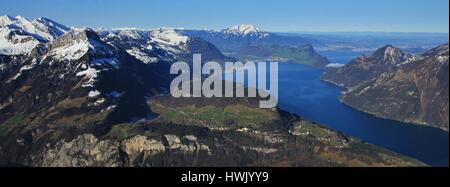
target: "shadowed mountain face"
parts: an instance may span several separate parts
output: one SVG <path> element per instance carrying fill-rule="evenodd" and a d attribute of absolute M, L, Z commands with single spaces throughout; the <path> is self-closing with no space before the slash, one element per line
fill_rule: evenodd
<path fill-rule="evenodd" d="M 404 58 L 406 56 L 400 52 L 394 53 L 388 53 L 384 47 L 385 54 L 397 54 L 388 58 L 380 58 L 380 50 L 375 53 L 370 59 L 375 58 L 379 60 L 360 60 L 363 58 L 358 58 L 342 68 L 328 71 L 322 78 L 328 81 L 351 88 L 342 97 L 342 101 L 347 104 L 360 110 L 382 117 L 418 124 L 428 125 L 448 131 L 449 123 L 449 94 L 448 43 L 435 48 L 420 56 Z M 376 66 L 369 62 L 379 62 Z"/>

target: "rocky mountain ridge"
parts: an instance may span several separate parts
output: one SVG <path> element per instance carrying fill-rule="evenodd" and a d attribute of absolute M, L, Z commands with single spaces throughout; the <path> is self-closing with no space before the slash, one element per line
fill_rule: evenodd
<path fill-rule="evenodd" d="M 403 53 L 398 49 L 393 48 L 389 46 L 383 48 L 374 53 L 372 57 L 359 57 L 341 68 L 336 69 L 332 69 L 325 73 L 322 78 L 326 81 L 334 83 L 349 88 L 340 99 L 345 103 L 357 109 L 382 117 L 416 124 L 433 126 L 448 131 L 449 125 L 449 117 L 448 113 L 449 109 L 449 93 L 448 44 L 444 44 L 432 49 L 425 53 L 419 56 L 413 56 Z"/>
<path fill-rule="evenodd" d="M 386 72 L 391 72 L 397 69 L 398 65 L 411 61 L 417 58 L 412 55 L 405 53 L 400 49 L 394 47 L 390 45 L 387 45 L 377 50 L 372 54 L 368 56 L 366 55 L 360 56 L 354 59 L 348 63 L 344 66 L 339 68 L 332 68 L 328 69 L 322 77 L 323 80 L 334 83 L 344 87 L 349 88 L 356 86 L 364 82 L 375 78 Z"/>
<path fill-rule="evenodd" d="M 235 61 L 235 59 L 224 56 L 214 45 L 200 38 L 184 36 L 178 33 L 173 29 L 163 28 L 154 30 L 149 31 L 137 30 L 122 30 L 104 31 L 100 32 L 102 39 L 112 45 L 127 51 L 131 55 L 146 63 L 152 63 L 156 62 L 160 59 L 167 61 L 177 61 L 192 62 L 192 54 L 201 53 L 203 61 L 231 62 Z"/>

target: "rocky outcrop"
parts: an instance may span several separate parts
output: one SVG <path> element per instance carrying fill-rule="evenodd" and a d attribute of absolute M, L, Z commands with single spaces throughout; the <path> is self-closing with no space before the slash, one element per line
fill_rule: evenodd
<path fill-rule="evenodd" d="M 101 141 L 97 139 L 94 135 L 90 134 L 84 134 L 71 141 L 66 142 L 65 140 L 61 140 L 55 145 L 46 149 L 42 154 L 38 160 L 34 161 L 33 166 L 53 167 L 88 167 L 103 166 L 112 167 L 119 166 L 119 156 L 118 143 L 110 140 L 105 140 Z"/>
<path fill-rule="evenodd" d="M 121 143 L 121 148 L 123 151 L 127 156 L 127 158 L 128 162 L 132 162 L 142 155 L 143 159 L 159 154 L 164 153 L 166 150 L 165 146 L 159 141 L 152 139 L 148 139 L 148 138 L 144 136 L 139 135 L 132 138 L 125 140 Z"/>
<path fill-rule="evenodd" d="M 177 135 L 168 134 L 164 135 L 165 141 L 152 139 L 145 136 L 139 135 L 120 141 L 116 140 L 100 140 L 92 134 L 83 134 L 70 141 L 62 140 L 53 145 L 47 144 L 42 152 L 38 153 L 36 157 L 33 157 L 32 166 L 57 167 L 91 167 L 100 166 L 104 167 L 131 166 L 141 166 L 147 161 L 151 160 L 159 155 L 165 154 L 169 152 L 185 154 L 197 154 L 201 151 L 209 152 L 209 146 L 198 142 L 196 137 L 192 135 L 187 135 L 183 137 L 184 144 Z"/>

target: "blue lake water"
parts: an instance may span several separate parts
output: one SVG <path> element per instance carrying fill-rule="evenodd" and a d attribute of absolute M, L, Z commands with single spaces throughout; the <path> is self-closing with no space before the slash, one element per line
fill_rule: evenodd
<path fill-rule="evenodd" d="M 363 140 L 368 142 L 417 159 L 433 166 L 449 166 L 449 138 L 448 133 L 442 130 L 428 127 L 407 124 L 391 120 L 383 119 L 358 111 L 343 104 L 338 99 L 342 91 L 339 87 L 320 81 L 321 70 L 314 69 L 308 66 L 295 64 L 280 64 L 279 69 L 279 99 L 278 104 L 281 109 L 300 115 L 306 118 Z"/>
<path fill-rule="evenodd" d="M 424 162 L 432 166 L 449 166 L 449 137 L 447 132 L 439 129 L 429 127 L 413 125 L 391 120 L 379 118 L 356 110 L 340 102 L 339 97 L 342 91 L 339 87 L 322 81 L 319 79 L 323 71 L 305 65 L 280 63 L 279 66 L 279 82 L 278 107 L 286 111 L 297 114 L 307 119 L 311 120 L 367 142 L 380 146 L 401 154 L 406 155 Z"/>

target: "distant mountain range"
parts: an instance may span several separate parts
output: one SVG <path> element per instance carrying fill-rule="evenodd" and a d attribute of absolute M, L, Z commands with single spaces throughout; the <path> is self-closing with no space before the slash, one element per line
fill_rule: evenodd
<path fill-rule="evenodd" d="M 238 25 L 233 27 L 219 31 L 211 30 L 191 30 L 179 29 L 176 31 L 185 35 L 199 37 L 204 39 L 214 44 L 221 50 L 227 53 L 236 51 L 243 46 L 251 44 L 256 45 L 270 45 L 275 44 L 279 45 L 296 46 L 304 45 L 312 43 L 313 40 L 308 39 L 303 37 L 295 36 L 282 36 L 280 35 L 262 31 L 254 26 L 252 25 Z"/>
<path fill-rule="evenodd" d="M 265 32 L 252 25 L 239 25 L 219 31 L 207 30 L 177 30 L 177 32 L 190 36 L 196 37 L 200 37 L 212 43 L 222 51 L 228 55 L 244 61 L 269 61 L 286 62 L 306 64 L 316 67 L 325 67 L 329 62 L 326 58 L 316 53 L 311 44 L 318 42 L 313 39 L 300 36 L 285 36 L 274 33 Z"/>
<path fill-rule="evenodd" d="M 405 53 L 400 49 L 388 45 L 378 50 L 370 56 L 362 56 L 355 59 L 341 68 L 334 68 L 330 69 L 323 75 L 322 79 L 329 82 L 348 88 L 348 89 L 341 98 L 343 102 L 355 108 L 378 116 L 407 122 L 417 124 L 433 126 L 448 131 L 449 126 L 449 49 L 448 43 L 432 49 L 422 55 L 416 56 Z"/>
<path fill-rule="evenodd" d="M 101 31 L 99 33 L 103 40 L 117 47 L 127 51 L 129 54 L 146 63 L 154 63 L 161 59 L 165 59 L 167 61 L 180 61 L 191 62 L 193 54 L 198 53 L 202 53 L 202 61 L 232 62 L 236 60 L 225 56 L 212 44 L 202 39 L 203 38 L 185 36 L 178 33 L 174 29 L 162 28 L 150 31 L 136 30 L 123 30 Z"/>

